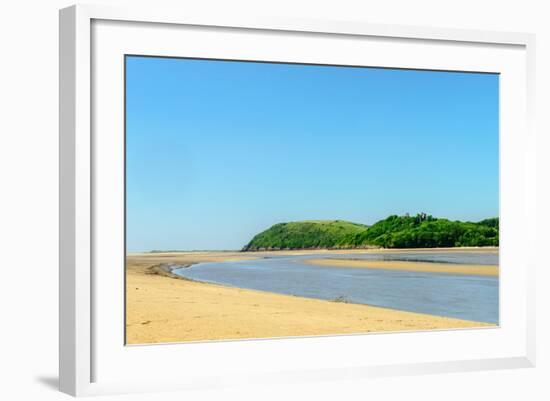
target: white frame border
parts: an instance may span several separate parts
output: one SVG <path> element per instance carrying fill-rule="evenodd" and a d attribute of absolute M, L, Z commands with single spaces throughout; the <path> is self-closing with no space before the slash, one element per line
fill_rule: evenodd
<path fill-rule="evenodd" d="M 117 8 L 101 5 L 77 5 L 60 10 L 59 32 L 60 60 L 60 115 L 60 254 L 59 281 L 60 344 L 59 375 L 60 391 L 76 396 L 131 391 L 131 388 L 102 387 L 99 383 L 91 383 L 91 357 L 92 339 L 91 288 L 92 284 L 91 265 L 92 196 L 91 135 L 91 24 L 93 19 L 256 29 L 417 39 L 426 39 L 444 41 L 517 45 L 525 46 L 527 57 L 527 75 L 526 79 L 528 127 L 526 141 L 530 158 L 527 168 L 533 178 L 527 183 L 529 203 L 533 206 L 531 216 L 534 216 L 536 175 L 534 118 L 535 56 L 535 38 L 534 34 L 433 28 L 412 26 L 371 24 L 355 21 L 328 21 L 281 18 L 250 18 L 210 15 L 187 15 L 180 10 L 163 10 L 156 8 Z M 415 364 L 358 369 L 333 375 L 334 378 L 357 378 L 377 376 L 411 375 L 446 372 L 532 367 L 535 363 L 535 267 L 532 263 L 527 266 L 528 294 L 527 351 L 524 357 L 439 363 Z M 315 372 L 309 372 L 297 380 L 324 380 L 327 376 L 322 374 L 316 377 Z M 163 390 L 152 385 L 148 390 Z M 534 244 L 533 233 L 529 244 Z"/>

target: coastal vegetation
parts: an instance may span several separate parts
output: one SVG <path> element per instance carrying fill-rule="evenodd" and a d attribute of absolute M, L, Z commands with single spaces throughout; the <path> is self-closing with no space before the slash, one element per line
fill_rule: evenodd
<path fill-rule="evenodd" d="M 340 220 L 318 221 L 307 221 L 283 223 L 276 224 L 268 229 L 254 236 L 248 244 L 244 246 L 243 251 L 277 250 L 288 249 L 343 249 L 377 247 L 388 248 L 415 248 L 460 247 L 499 246 L 499 218 L 491 218 L 476 222 L 453 221 L 443 218 L 436 218 L 424 213 L 420 213 L 415 216 L 406 215 L 402 216 L 393 215 L 370 226 Z"/>

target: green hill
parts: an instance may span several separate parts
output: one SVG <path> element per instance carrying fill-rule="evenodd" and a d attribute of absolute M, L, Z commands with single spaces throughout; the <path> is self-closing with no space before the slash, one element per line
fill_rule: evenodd
<path fill-rule="evenodd" d="M 306 221 L 283 223 L 276 224 L 268 229 L 256 235 L 243 249 L 244 251 L 265 250 L 321 248 L 329 248 L 348 247 L 343 241 L 367 230 L 367 226 L 362 224 L 358 224 L 340 220 L 332 220 L 328 221 Z"/>
<path fill-rule="evenodd" d="M 422 213 L 415 216 L 401 216 L 393 215 L 370 226 L 340 220 L 328 221 L 308 221 L 284 223 L 277 224 L 255 236 L 243 249 L 244 251 L 294 249 L 339 248 L 362 248 L 366 247 L 405 248 L 455 247 L 468 246 L 499 246 L 499 218 L 486 219 L 479 222 L 464 222 L 438 218 Z"/>

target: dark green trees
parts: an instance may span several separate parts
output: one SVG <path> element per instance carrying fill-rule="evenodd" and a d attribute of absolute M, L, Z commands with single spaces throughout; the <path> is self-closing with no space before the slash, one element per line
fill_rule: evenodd
<path fill-rule="evenodd" d="M 478 223 L 469 222 L 451 221 L 447 219 L 439 219 L 429 215 L 419 214 L 415 216 L 392 216 L 378 222 L 372 226 L 354 242 L 357 247 L 366 243 L 387 248 L 421 248 L 444 247 L 475 246 L 498 246 L 498 218 L 488 219 Z"/>

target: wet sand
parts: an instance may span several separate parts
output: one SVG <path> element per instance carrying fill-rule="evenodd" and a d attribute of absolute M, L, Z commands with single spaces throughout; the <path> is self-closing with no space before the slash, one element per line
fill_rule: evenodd
<path fill-rule="evenodd" d="M 126 325 L 127 343 L 132 344 L 262 338 L 398 331 L 484 327 L 490 324 L 348 303 L 313 299 L 197 282 L 180 278 L 170 273 L 170 265 L 187 265 L 203 262 L 219 262 L 233 260 L 247 260 L 276 254 L 281 256 L 285 251 L 259 253 L 223 252 L 196 252 L 131 254 L 127 257 L 126 276 Z M 316 251 L 290 251 L 294 253 L 320 253 Z"/>
<path fill-rule="evenodd" d="M 499 276 L 499 267 L 490 265 L 458 264 L 445 263 L 425 262 L 395 261 L 383 261 L 339 258 L 327 258 L 323 259 L 309 259 L 304 261 L 304 263 L 316 265 L 335 267 L 354 268 L 383 269 L 424 272 L 471 275 L 494 276 Z"/>

